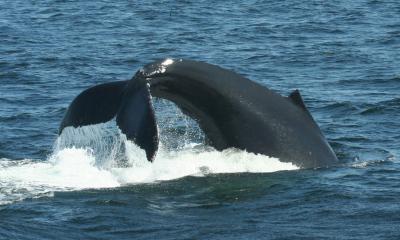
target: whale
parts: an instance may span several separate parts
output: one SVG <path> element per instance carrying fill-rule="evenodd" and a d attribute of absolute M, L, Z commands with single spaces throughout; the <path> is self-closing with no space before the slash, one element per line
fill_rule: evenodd
<path fill-rule="evenodd" d="M 130 80 L 110 82 L 97 85 L 89 88 L 80 93 L 69 106 L 60 125 L 59 134 L 67 127 L 79 127 L 106 122 L 115 118 L 117 126 L 128 139 L 144 150 L 149 161 L 154 161 L 158 149 L 159 141 L 159 132 L 152 97 L 162 98 L 173 102 L 186 115 L 195 120 L 204 133 L 206 140 L 206 144 L 220 151 L 230 148 L 234 148 L 257 154 L 278 158 L 281 162 L 290 162 L 301 168 L 323 168 L 338 164 L 338 158 L 310 113 L 303 100 L 299 90 L 294 90 L 289 96 L 283 96 L 270 89 L 266 86 L 251 80 L 233 71 L 205 62 L 183 59 L 172 59 L 168 58 L 150 63 L 138 70 Z"/>

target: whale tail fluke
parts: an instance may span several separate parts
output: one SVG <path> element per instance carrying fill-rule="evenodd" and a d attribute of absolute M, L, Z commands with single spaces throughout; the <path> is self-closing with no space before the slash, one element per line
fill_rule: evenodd
<path fill-rule="evenodd" d="M 59 135 L 63 130 L 63 129 L 70 126 L 74 127 L 78 127 L 95 124 L 106 122 L 114 118 L 118 110 L 122 100 L 124 89 L 128 81 L 117 81 L 119 82 L 114 82 L 97 85 L 85 90 L 76 97 L 70 105 L 64 117 L 59 129 Z"/>
<path fill-rule="evenodd" d="M 149 86 L 139 78 L 133 78 L 125 89 L 123 99 L 124 99 L 119 108 L 116 119 L 118 127 L 126 135 L 127 139 L 134 141 L 138 146 L 145 150 L 147 159 L 152 162 L 158 149 L 159 138 L 158 135 L 158 129 L 155 117 L 154 109 L 152 103 Z"/>
<path fill-rule="evenodd" d="M 70 105 L 59 128 L 59 135 L 68 126 L 79 127 L 107 122 L 116 117 L 116 121 L 119 128 L 126 136 L 128 140 L 135 142 L 138 146 L 145 150 L 148 161 L 152 161 L 158 148 L 158 131 L 150 94 L 148 87 L 144 84 L 139 84 L 135 81 L 118 81 L 94 86 L 84 91 L 76 97 Z"/>

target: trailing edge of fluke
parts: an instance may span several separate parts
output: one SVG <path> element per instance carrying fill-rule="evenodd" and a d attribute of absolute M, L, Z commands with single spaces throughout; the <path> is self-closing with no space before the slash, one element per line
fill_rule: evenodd
<path fill-rule="evenodd" d="M 146 65 L 135 74 L 131 80 L 114 82 L 97 85 L 86 90 L 79 94 L 70 105 L 60 126 L 59 133 L 69 126 L 77 127 L 106 122 L 116 117 L 117 125 L 129 140 L 133 141 L 146 152 L 147 159 L 152 162 L 158 149 L 159 140 L 157 124 L 152 103 L 152 96 L 168 99 L 173 102 L 187 115 L 196 120 L 206 136 L 208 144 L 218 150 L 229 148 L 235 148 L 279 158 L 282 162 L 291 162 L 302 168 L 315 168 L 331 166 L 337 163 L 338 159 L 306 107 L 298 90 L 293 91 L 288 97 L 282 96 L 269 89 L 234 72 L 220 67 L 199 61 L 166 59 Z"/>

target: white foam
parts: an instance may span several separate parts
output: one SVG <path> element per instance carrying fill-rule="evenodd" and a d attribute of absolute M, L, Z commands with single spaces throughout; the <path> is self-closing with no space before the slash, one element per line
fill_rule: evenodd
<path fill-rule="evenodd" d="M 283 163 L 276 159 L 232 149 L 221 152 L 214 150 L 203 151 L 199 152 L 189 148 L 178 152 L 171 152 L 161 151 L 156 158 L 153 163 L 147 162 L 144 152 L 133 144 L 127 143 L 127 150 L 129 167 L 110 167 L 98 166 L 92 151 L 85 149 L 72 147 L 63 149 L 55 153 L 46 161 L 31 160 L 15 161 L 4 159 L 0 160 L 0 204 L 4 204 L 29 197 L 47 195 L 53 191 L 61 191 L 78 190 L 90 188 L 112 188 L 125 185 L 155 182 L 175 179 L 190 175 L 199 177 L 214 173 L 263 172 L 271 172 L 299 169 L 290 163 Z"/>
<path fill-rule="evenodd" d="M 209 174 L 246 172 L 263 173 L 298 169 L 294 164 L 281 162 L 277 159 L 233 149 L 229 149 L 221 152 L 208 148 L 201 144 L 188 141 L 184 138 L 185 145 L 174 147 L 161 145 L 158 153 L 153 163 L 147 161 L 145 152 L 130 141 L 115 127 L 115 122 L 90 126 L 80 128 L 66 128 L 56 142 L 53 153 L 47 160 L 35 160 L 31 159 L 19 160 L 0 159 L 0 205 L 9 203 L 24 199 L 45 196 L 52 196 L 53 191 L 66 191 L 86 189 L 114 188 L 126 185 L 146 183 L 176 179 L 188 176 L 195 176 L 202 177 Z M 175 137 L 166 138 L 166 143 L 172 143 Z M 162 132 L 168 135 L 168 130 Z"/>
<path fill-rule="evenodd" d="M 128 168 L 113 168 L 111 171 L 121 184 L 126 184 L 143 183 L 176 179 L 189 175 L 196 176 L 206 176 L 207 174 L 226 173 L 252 172 L 256 173 L 263 172 L 273 172 L 278 171 L 299 169 L 291 163 L 283 163 L 275 158 L 270 158 L 266 156 L 249 153 L 233 149 L 229 149 L 221 152 L 214 150 L 208 150 L 199 152 L 192 149 L 185 149 L 178 152 L 169 152 L 161 151 L 153 163 L 148 162 L 145 158 L 141 158 L 141 160 L 136 162 L 135 166 Z"/>

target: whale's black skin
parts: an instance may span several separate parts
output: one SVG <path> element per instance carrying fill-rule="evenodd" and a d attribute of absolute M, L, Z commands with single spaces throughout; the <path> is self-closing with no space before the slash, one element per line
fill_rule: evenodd
<path fill-rule="evenodd" d="M 116 115 L 119 128 L 132 140 L 146 151 L 147 157 L 150 161 L 154 158 L 158 145 L 158 132 L 150 95 L 167 99 L 175 103 L 186 114 L 196 120 L 206 136 L 209 144 L 219 150 L 233 147 L 255 153 L 276 157 L 285 162 L 291 162 L 302 168 L 314 168 L 325 167 L 337 164 L 338 160 L 336 156 L 317 125 L 308 111 L 298 91 L 294 91 L 289 97 L 284 97 L 259 84 L 230 71 L 217 66 L 201 62 L 188 60 L 175 60 L 169 59 L 146 65 L 143 69 L 139 70 L 131 80 L 98 85 L 83 92 L 75 99 L 69 108 L 60 127 L 60 134 L 67 125 L 75 127 L 109 121 Z"/>

